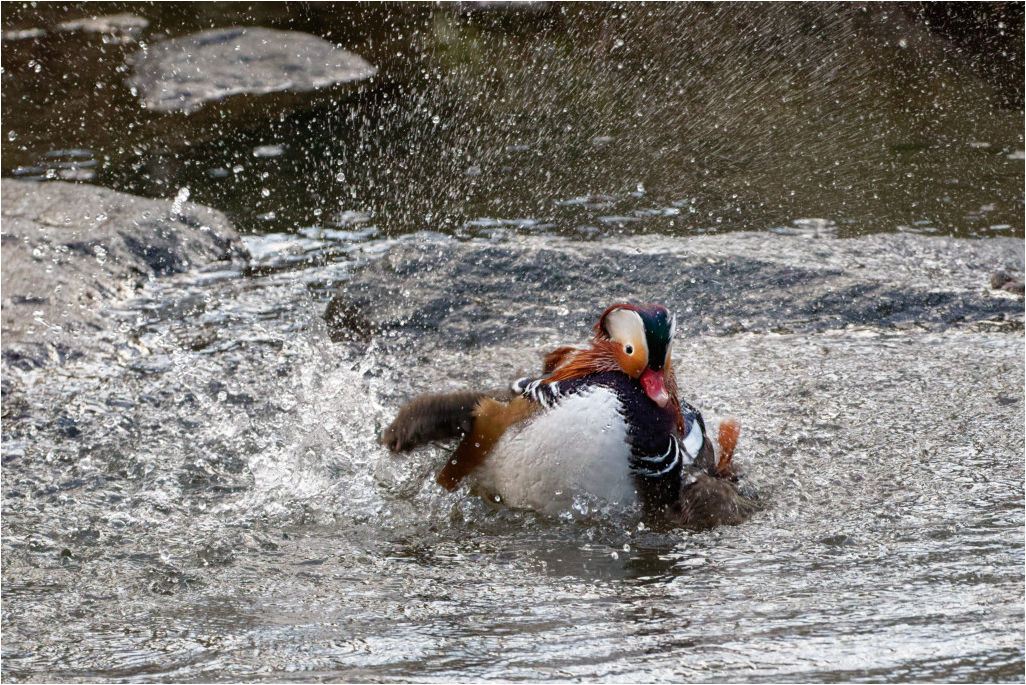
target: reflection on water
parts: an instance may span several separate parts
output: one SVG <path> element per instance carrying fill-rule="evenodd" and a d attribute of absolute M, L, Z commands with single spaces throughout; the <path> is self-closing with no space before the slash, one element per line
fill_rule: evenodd
<path fill-rule="evenodd" d="M 112 44 L 99 34 L 53 30 L 31 39 L 4 40 L 3 175 L 81 179 L 150 196 L 169 197 L 186 185 L 196 200 L 230 212 L 240 226 L 253 231 L 291 232 L 343 211 L 372 212 L 382 231 L 392 235 L 426 228 L 458 235 L 486 221 L 530 221 L 515 230 L 533 231 L 542 223 L 566 235 L 654 232 L 674 234 L 784 226 L 794 217 L 826 217 L 846 236 L 924 225 L 951 235 L 1023 234 L 1022 8 L 1014 6 L 939 11 L 904 5 L 661 5 L 551 5 L 518 11 L 461 11 L 462 6 L 325 5 L 207 8 L 127 3 L 117 7 L 147 18 L 150 26 L 136 39 Z M 188 116 L 145 112 L 126 84 L 126 58 L 140 46 L 205 28 L 257 24 L 314 33 L 359 54 L 380 68 L 379 76 L 360 88 L 339 88 L 312 95 L 229 101 Z M 4 14 L 5 31 L 48 28 L 83 10 L 56 5 Z M 86 150 L 99 164 L 69 167 L 50 155 L 67 148 Z"/>

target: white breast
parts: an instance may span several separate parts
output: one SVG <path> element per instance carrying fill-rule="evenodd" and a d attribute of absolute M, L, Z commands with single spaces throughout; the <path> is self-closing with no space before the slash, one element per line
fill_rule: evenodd
<path fill-rule="evenodd" d="M 638 500 L 629 468 L 629 448 L 619 400 L 613 392 L 603 387 L 593 387 L 567 397 L 553 408 L 537 415 L 522 425 L 508 429 L 484 462 L 474 473 L 477 484 L 489 493 L 498 495 L 507 506 L 533 509 L 554 515 L 580 508 L 582 502 L 594 506 L 634 507 Z"/>

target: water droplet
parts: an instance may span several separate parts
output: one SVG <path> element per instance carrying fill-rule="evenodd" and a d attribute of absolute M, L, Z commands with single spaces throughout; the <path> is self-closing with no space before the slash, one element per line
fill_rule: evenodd
<path fill-rule="evenodd" d="M 182 187 L 177 192 L 172 204 L 171 213 L 174 216 L 181 214 L 184 204 L 190 198 L 190 189 L 187 187 Z"/>
<path fill-rule="evenodd" d="M 280 144 L 270 144 L 255 147 L 252 152 L 253 156 L 267 158 L 276 157 L 282 155 L 285 151 L 285 146 Z"/>

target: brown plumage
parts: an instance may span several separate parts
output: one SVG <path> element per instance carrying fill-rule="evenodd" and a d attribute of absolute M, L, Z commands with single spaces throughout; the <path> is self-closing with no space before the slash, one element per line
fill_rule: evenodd
<path fill-rule="evenodd" d="M 560 381 L 583 377 L 595 373 L 606 371 L 613 371 L 620 368 L 614 353 L 613 346 L 617 344 L 607 340 L 595 339 L 589 348 L 561 348 L 548 356 L 567 350 L 559 355 L 559 362 L 547 376 L 546 382 Z"/>
<path fill-rule="evenodd" d="M 720 452 L 715 471 L 718 476 L 726 478 L 734 475 L 732 458 L 739 436 L 741 428 L 739 423 L 734 417 L 725 417 L 719 425 L 717 441 L 720 447 Z"/>
<path fill-rule="evenodd" d="M 730 479 L 722 478 L 706 473 L 698 473 L 695 481 L 686 487 L 681 495 L 677 510 L 671 513 L 671 523 L 697 529 L 702 529 L 720 525 L 736 525 L 742 522 L 756 510 L 756 502 L 740 494 L 735 483 Z"/>
<path fill-rule="evenodd" d="M 480 392 L 458 392 L 458 393 L 422 395 L 403 406 L 395 419 L 382 435 L 381 442 L 393 452 L 405 452 L 421 445 L 435 441 L 448 439 L 466 434 L 472 427 L 472 413 L 478 402 L 487 395 Z"/>
<path fill-rule="evenodd" d="M 501 402 L 488 397 L 482 397 L 472 412 L 473 422 L 472 428 L 464 436 L 456 450 L 437 477 L 437 482 L 448 490 L 455 490 L 462 479 L 482 463 L 503 434 L 509 427 L 526 420 L 539 408 L 538 404 L 522 397 L 516 397 L 508 402 Z"/>

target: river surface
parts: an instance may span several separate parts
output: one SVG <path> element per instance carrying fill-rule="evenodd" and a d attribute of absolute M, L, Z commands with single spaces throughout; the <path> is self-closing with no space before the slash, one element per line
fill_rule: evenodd
<path fill-rule="evenodd" d="M 803 7 L 763 21 L 755 9 L 692 9 L 697 28 L 736 18 L 741 26 L 708 41 L 646 52 L 629 37 L 655 44 L 682 16 L 610 6 L 589 19 L 530 14 L 496 21 L 416 7 L 344 44 L 380 64 L 397 43 L 424 50 L 423 73 L 396 90 L 373 90 L 361 116 L 325 103 L 200 135 L 202 126 L 129 112 L 126 91 L 110 95 L 107 123 L 92 120 L 92 70 L 115 70 L 125 48 L 70 34 L 60 40 L 109 56 L 76 70 L 83 128 L 62 127 L 69 103 L 41 103 L 49 85 L 15 79 L 30 62 L 59 66 L 65 52 L 4 40 L 4 175 L 47 178 L 47 169 L 84 169 L 92 182 L 154 196 L 172 197 L 180 186 L 233 216 L 252 257 L 247 269 L 197 272 L 153 281 L 134 300 L 112 303 L 108 352 L 44 367 L 4 364 L 2 677 L 14 681 L 442 681 L 461 680 L 1021 682 L 1024 669 L 1024 348 L 1022 299 L 987 288 L 990 271 L 1023 272 L 1022 104 L 980 75 L 980 66 L 887 4 L 867 13 L 853 5 L 824 24 Z M 663 301 L 680 315 L 674 356 L 684 395 L 710 416 L 734 414 L 744 425 L 737 457 L 762 508 L 741 526 L 653 532 L 616 513 L 573 509 L 553 518 L 493 507 L 463 490 L 448 494 L 433 483 L 447 445 L 393 457 L 376 440 L 402 402 L 421 392 L 496 387 L 538 368 L 542 351 L 583 340 L 603 306 L 629 298 Z M 240 19 L 198 10 L 123 4 L 171 35 Z M 329 33 L 316 6 L 289 17 L 247 14 L 249 22 Z M 661 78 L 676 65 L 703 79 L 699 92 L 635 83 L 643 71 Z M 64 5 L 6 14 L 4 30 L 51 24 Z M 362 316 L 340 329 L 323 316 L 336 297 L 358 304 Z M 483 75 L 494 58 L 513 69 L 526 53 L 534 59 L 509 81 Z M 520 106 L 532 89 L 540 93 L 534 120 Z M 768 106 L 755 120 L 738 113 L 762 98 Z M 870 105 L 877 86 L 889 97 L 881 110 Z M 879 70 L 901 53 L 896 72 Z"/>
<path fill-rule="evenodd" d="M 864 680 L 1008 681 L 1023 669 L 1023 340 L 1020 326 L 993 321 L 907 326 L 841 324 L 836 327 L 780 317 L 776 332 L 743 331 L 681 336 L 673 351 L 687 396 L 710 414 L 733 413 L 746 424 L 739 458 L 766 506 L 745 524 L 702 532 L 655 533 L 607 513 L 570 511 L 553 519 L 490 507 L 465 491 L 449 495 L 433 483 L 443 446 L 398 459 L 375 443 L 400 401 L 422 390 L 496 386 L 537 364 L 541 348 L 586 337 L 574 306 L 513 296 L 539 311 L 529 334 L 512 331 L 508 341 L 467 342 L 454 322 L 432 334 L 400 328 L 353 343 L 333 343 L 321 314 L 336 286 L 406 250 L 433 247 L 439 270 L 465 263 L 460 249 L 564 253 L 569 262 L 588 250 L 643 251 L 629 244 L 501 237 L 469 243 L 418 234 L 404 240 L 340 240 L 330 266 L 276 270 L 261 276 L 222 273 L 162 282 L 121 310 L 126 339 L 115 357 L 53 369 L 8 370 L 19 415 L 8 421 L 4 447 L 4 671 L 10 679 L 391 679 Z M 682 284 L 715 252 L 766 240 L 739 234 L 696 241 L 663 238 L 653 254 L 693 257 L 675 276 Z M 932 243 L 916 236 L 896 264 L 913 284 L 937 266 L 921 266 Z M 829 240 L 777 237 L 777 263 L 800 264 Z M 928 287 L 943 290 L 968 277 L 953 264 Z M 431 308 L 436 292 L 413 289 L 405 305 Z M 872 262 L 873 249 L 855 241 L 874 277 L 896 278 Z M 638 280 L 660 279 L 659 260 L 639 263 Z M 580 287 L 584 300 L 601 291 L 591 284 Z M 995 299 L 1014 315 L 1020 301 Z M 272 242 L 253 238 L 255 254 Z"/>

